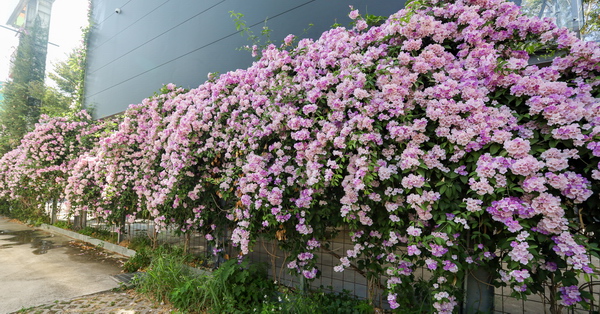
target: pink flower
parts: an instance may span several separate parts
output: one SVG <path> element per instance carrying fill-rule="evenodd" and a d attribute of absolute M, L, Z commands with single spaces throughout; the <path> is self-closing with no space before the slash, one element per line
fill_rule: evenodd
<path fill-rule="evenodd" d="M 425 182 L 425 178 L 419 175 L 417 175 L 409 174 L 409 175 L 403 178 L 401 183 L 402 185 L 405 189 L 409 189 L 414 188 L 414 187 L 419 188 L 423 186 Z"/>
<path fill-rule="evenodd" d="M 518 242 L 514 241 L 510 244 L 513 249 L 509 253 L 510 258 L 511 256 L 511 260 L 518 262 L 524 265 L 527 265 L 532 258 L 533 260 L 533 256 L 528 250 L 529 246 L 527 242 Z"/>
<path fill-rule="evenodd" d="M 354 10 L 351 5 L 351 7 L 352 11 L 348 15 L 350 19 L 354 20 L 358 18 L 359 16 L 359 12 L 358 10 Z"/>
<path fill-rule="evenodd" d="M 520 283 L 525 281 L 526 279 L 530 277 L 529 271 L 527 269 L 523 269 L 521 270 L 514 270 L 510 272 L 510 276 L 516 281 Z"/>
<path fill-rule="evenodd" d="M 421 252 L 417 247 L 416 245 L 411 245 L 407 247 L 407 254 L 410 256 L 416 255 L 417 256 L 421 254 Z"/>
<path fill-rule="evenodd" d="M 295 35 L 290 34 L 288 35 L 284 38 L 284 44 L 288 46 L 292 43 L 295 37 Z"/>
<path fill-rule="evenodd" d="M 481 200 L 469 198 L 466 198 L 462 200 L 465 202 L 466 202 L 466 207 L 468 211 L 472 212 L 476 212 L 481 210 L 481 204 L 483 203 Z"/>
<path fill-rule="evenodd" d="M 411 226 L 407 228 L 407 233 L 412 236 L 420 236 L 422 232 L 423 231 L 419 228 L 413 227 L 415 226 Z"/>
<path fill-rule="evenodd" d="M 530 150 L 530 142 L 521 138 L 517 138 L 512 140 L 508 140 L 504 142 L 504 147 L 505 149 L 511 157 L 519 158 L 527 156 Z"/>
<path fill-rule="evenodd" d="M 539 171 L 544 165 L 544 163 L 535 159 L 533 156 L 529 155 L 528 156 L 515 160 L 509 167 L 512 172 L 517 175 L 527 176 L 532 175 Z"/>
<path fill-rule="evenodd" d="M 565 305 L 566 306 L 570 306 L 582 301 L 583 300 L 580 293 L 579 288 L 578 286 L 574 285 L 570 286 L 562 287 L 559 288 L 561 296 L 561 304 Z"/>

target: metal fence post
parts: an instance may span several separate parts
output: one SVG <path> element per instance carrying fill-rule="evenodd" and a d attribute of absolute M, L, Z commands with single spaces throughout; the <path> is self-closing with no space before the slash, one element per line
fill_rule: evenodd
<path fill-rule="evenodd" d="M 465 302 L 464 313 L 470 314 L 473 313 L 492 313 L 494 308 L 494 287 L 491 283 L 492 276 L 488 270 L 481 267 L 469 271 L 466 275 L 466 298 Z"/>

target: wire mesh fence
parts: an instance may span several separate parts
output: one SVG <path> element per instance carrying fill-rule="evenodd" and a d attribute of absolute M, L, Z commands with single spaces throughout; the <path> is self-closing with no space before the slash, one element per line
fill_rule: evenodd
<path fill-rule="evenodd" d="M 374 304 L 382 308 L 387 308 L 381 284 L 387 278 L 381 278 L 377 281 L 367 280 L 366 273 L 355 267 L 351 267 L 341 272 L 335 272 L 334 267 L 340 264 L 340 257 L 344 256 L 346 251 L 354 247 L 348 230 L 338 230 L 335 236 L 324 243 L 320 249 L 314 253 L 319 257 L 316 266 L 320 271 L 320 276 L 309 283 L 305 283 L 301 275 L 291 274 L 287 268 L 287 259 L 290 255 L 279 248 L 277 241 L 259 238 L 252 250 L 246 257 L 255 262 L 263 262 L 268 264 L 268 271 L 270 278 L 279 283 L 292 287 L 301 287 L 305 285 L 311 288 L 325 288 L 335 292 L 347 291 L 360 298 L 373 300 Z M 160 244 L 168 244 L 182 246 L 189 252 L 196 255 L 212 256 L 215 249 L 223 250 L 229 258 L 235 258 L 238 253 L 237 249 L 228 245 L 216 248 L 210 246 L 207 240 L 201 235 L 197 233 L 180 234 L 175 228 L 160 229 L 158 233 L 152 221 L 137 220 L 133 223 L 126 223 L 122 231 L 123 241 L 130 241 L 136 237 L 147 237 Z M 531 295 L 524 301 L 511 296 L 511 287 L 499 287 L 494 289 L 494 313 L 550 313 L 550 306 L 549 302 L 550 288 L 545 295 Z M 587 301 L 590 308 L 586 309 L 579 305 L 571 309 L 564 309 L 562 313 L 600 313 L 600 282 L 596 279 L 589 281 L 580 278 L 583 283 L 581 287 L 592 294 L 593 298 Z M 88 220 L 88 226 L 106 228 L 116 232 L 117 229 L 94 220 Z M 417 278 L 428 279 L 431 275 L 427 269 L 422 268 L 414 272 Z M 591 257 L 592 262 L 595 267 L 600 267 L 600 260 L 595 257 Z M 220 243 L 226 243 L 226 239 L 222 239 Z"/>

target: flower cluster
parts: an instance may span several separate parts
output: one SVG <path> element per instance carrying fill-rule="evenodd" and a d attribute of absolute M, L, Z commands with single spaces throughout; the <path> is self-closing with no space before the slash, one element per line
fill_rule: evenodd
<path fill-rule="evenodd" d="M 35 125 L 34 130 L 26 134 L 18 147 L 2 156 L 0 160 L 0 166 L 2 179 L 0 185 L 0 196 L 6 198 L 25 198 L 29 200 L 29 205 L 42 207 L 51 200 L 59 200 L 63 198 L 69 170 L 73 167 L 74 160 L 81 154 L 89 149 L 95 144 L 96 136 L 103 127 L 101 124 L 93 122 L 91 117 L 83 110 L 70 117 L 51 118 L 46 116 L 42 116 L 39 123 Z"/>
<path fill-rule="evenodd" d="M 597 44 L 583 42 L 549 20 L 525 17 L 513 3 L 497 0 L 463 0 L 448 2 L 425 0 L 394 14 L 379 26 L 369 27 L 357 11 L 350 12 L 356 27 L 331 29 L 315 40 L 303 39 L 293 48 L 290 37 L 280 48 L 270 44 L 251 67 L 210 77 L 206 83 L 188 92 L 167 84 L 160 94 L 129 108 L 115 131 L 101 136 L 98 145 L 73 159 L 65 191 L 71 211 L 87 210 L 112 221 L 150 216 L 159 228 L 172 224 L 182 232 L 198 229 L 209 241 L 227 233 L 242 254 L 248 254 L 257 236 L 271 237 L 290 253 L 289 269 L 311 280 L 320 275 L 316 263 L 318 249 L 340 226 L 350 229 L 353 246 L 341 259 L 335 270 L 342 271 L 354 263 L 365 266 L 371 277 L 387 276 L 388 301 L 393 309 L 404 305 L 399 293 L 410 286 L 418 266 L 431 270 L 432 309 L 442 313 L 452 312 L 457 303 L 455 283 L 474 267 L 492 267 L 493 283 L 510 286 L 518 296 L 539 292 L 548 272 L 591 272 L 588 246 L 578 227 L 586 222 L 577 213 L 594 208 L 590 199 L 597 198 L 600 154 L 600 103 L 596 97 L 599 88 L 600 50 Z M 582 302 L 570 281 L 562 283 L 561 298 L 566 305 Z M 555 59 L 546 67 L 528 64 L 531 55 L 557 52 Z M 30 176 L 6 163 L 1 165 L 5 177 Z M 31 156 L 16 151 L 5 155 L 29 164 Z"/>

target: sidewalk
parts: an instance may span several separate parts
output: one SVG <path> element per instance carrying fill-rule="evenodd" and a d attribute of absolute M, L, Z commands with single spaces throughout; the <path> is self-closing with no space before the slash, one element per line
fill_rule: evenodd
<path fill-rule="evenodd" d="M 167 305 L 158 304 L 139 294 L 132 290 L 125 291 L 108 291 L 75 298 L 65 301 L 56 301 L 53 303 L 37 306 L 31 308 L 23 309 L 15 313 L 55 314 L 62 313 L 117 313 L 121 314 L 146 313 L 171 313 L 176 310 Z"/>
<path fill-rule="evenodd" d="M 50 233 L 0 216 L 0 313 L 170 313 L 174 311 L 168 306 L 158 304 L 130 290 L 122 290 L 118 284 L 130 276 L 121 272 L 121 265 L 126 260 L 123 256 L 107 251 L 96 245 L 78 241 L 66 236 L 61 232 Z"/>

